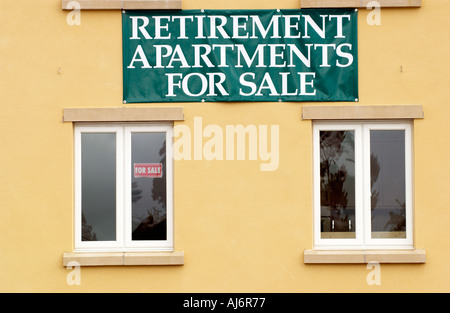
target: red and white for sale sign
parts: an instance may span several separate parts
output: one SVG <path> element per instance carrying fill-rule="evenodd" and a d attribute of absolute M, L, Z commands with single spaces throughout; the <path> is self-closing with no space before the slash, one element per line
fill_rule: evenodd
<path fill-rule="evenodd" d="M 158 178 L 162 177 L 162 164 L 160 163 L 135 163 L 134 166 L 134 176 L 135 178 L 139 177 L 143 177 Z"/>

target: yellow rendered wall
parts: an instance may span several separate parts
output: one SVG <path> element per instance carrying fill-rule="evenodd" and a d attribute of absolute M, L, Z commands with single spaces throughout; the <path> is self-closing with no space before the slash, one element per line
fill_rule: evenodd
<path fill-rule="evenodd" d="M 72 123 L 62 123 L 63 108 L 122 107 L 121 15 L 119 11 L 82 11 L 80 26 L 67 25 L 68 11 L 61 10 L 61 0 L 2 0 L 0 14 L 0 292 L 450 292 L 450 283 L 448 226 L 450 222 L 449 177 L 449 112 L 450 32 L 448 16 L 450 0 L 424 0 L 420 9 L 381 9 L 381 25 L 370 26 L 366 21 L 369 10 L 359 10 L 359 84 L 361 105 L 392 104 L 423 104 L 425 118 L 414 123 L 415 215 L 415 246 L 427 252 L 427 264 L 381 264 L 381 286 L 370 286 L 365 279 L 370 272 L 365 265 L 304 265 L 303 250 L 312 248 L 312 175 L 311 123 L 300 119 L 302 103 L 203 103 L 175 104 L 184 106 L 185 121 L 180 123 L 193 128 L 194 117 L 202 117 L 203 126 L 214 124 L 224 127 L 228 124 L 279 125 L 279 168 L 274 172 L 259 171 L 260 161 L 175 161 L 175 248 L 185 252 L 185 264 L 181 266 L 81 268 L 81 285 L 71 287 L 65 280 L 70 271 L 62 266 L 62 253 L 73 249 L 73 131 Z M 260 1 L 183 0 L 183 9 L 250 9 L 299 8 L 300 0 Z"/>

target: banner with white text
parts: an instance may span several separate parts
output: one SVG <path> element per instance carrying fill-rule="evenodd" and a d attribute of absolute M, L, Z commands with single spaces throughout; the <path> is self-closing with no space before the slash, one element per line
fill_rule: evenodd
<path fill-rule="evenodd" d="M 327 101 L 358 101 L 357 12 L 353 9 L 303 9 L 299 10 L 193 10 L 171 11 L 124 11 L 122 16 L 123 30 L 123 103 L 169 102 L 288 101 Z"/>

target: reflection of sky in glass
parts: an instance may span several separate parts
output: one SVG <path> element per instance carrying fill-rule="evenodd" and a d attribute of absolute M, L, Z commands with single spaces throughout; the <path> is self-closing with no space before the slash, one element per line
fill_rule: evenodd
<path fill-rule="evenodd" d="M 116 222 L 116 135 L 113 133 L 84 133 L 81 135 L 82 183 L 82 214 L 87 224 L 83 226 L 83 240 L 89 240 L 95 234 L 97 240 L 115 240 Z M 89 225 L 92 229 L 88 230 Z"/>
<path fill-rule="evenodd" d="M 155 180 L 165 180 L 166 170 L 166 163 L 161 161 L 165 154 L 160 155 L 161 148 L 164 148 L 163 152 L 165 152 L 165 133 L 153 133 L 155 132 L 141 133 L 137 132 L 132 134 L 132 161 L 131 168 L 133 189 L 136 190 L 143 191 L 134 199 L 138 199 L 132 203 L 132 230 L 134 231 L 138 225 L 150 215 L 153 215 L 154 223 L 157 223 L 164 219 L 166 215 L 166 202 L 160 203 L 158 201 L 153 199 L 154 191 L 152 191 Z M 163 178 L 134 177 L 133 166 L 136 163 L 163 163 L 162 166 Z M 162 191 L 165 193 L 165 187 Z M 162 198 L 165 199 L 165 194 Z"/>
<path fill-rule="evenodd" d="M 403 206 L 405 202 L 405 134 L 403 130 L 372 130 L 370 143 L 373 162 L 371 168 L 371 173 L 373 182 L 372 191 L 372 231 L 398 230 L 404 222 L 404 213 Z"/>

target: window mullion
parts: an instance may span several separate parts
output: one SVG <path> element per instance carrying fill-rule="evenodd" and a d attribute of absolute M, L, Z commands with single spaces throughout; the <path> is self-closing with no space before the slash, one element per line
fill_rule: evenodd
<path fill-rule="evenodd" d="M 167 230 L 167 240 L 169 244 L 170 249 L 173 249 L 174 239 L 174 220 L 173 189 L 174 182 L 173 179 L 173 147 L 172 143 L 173 137 L 173 132 L 172 127 L 167 127 L 166 132 L 166 169 L 167 167 L 166 176 L 167 174 L 166 183 L 166 200 L 167 198 L 166 206 L 168 220 L 167 218 L 168 225 Z"/>
<path fill-rule="evenodd" d="M 124 134 L 123 127 L 119 127 L 117 130 L 117 148 L 116 152 L 117 158 L 117 202 L 116 210 L 117 228 L 117 241 L 119 246 L 122 247 L 124 246 L 124 226 L 123 222 L 124 210 L 124 197 L 125 199 L 124 190 L 124 143 Z"/>
<path fill-rule="evenodd" d="M 363 200 L 362 204 L 363 228 L 363 233 L 362 237 L 363 241 L 363 246 L 365 247 L 370 239 L 371 227 L 371 198 L 372 194 L 371 185 L 370 153 L 370 129 L 365 125 L 361 125 L 362 137 L 362 141 L 361 143 L 363 152 L 361 157 L 363 173 L 363 188 L 362 193 Z"/>
<path fill-rule="evenodd" d="M 365 172 L 366 172 L 364 159 L 365 151 L 363 125 L 358 124 L 355 129 L 355 154 L 354 158 L 355 162 L 355 201 L 356 207 L 355 211 L 356 227 L 356 238 L 360 245 L 364 245 L 365 239 L 365 221 L 366 217 L 364 207 L 365 209 L 365 200 L 366 200 L 364 196 L 366 188 L 365 181 Z"/>
<path fill-rule="evenodd" d="M 131 133 L 129 127 L 124 126 L 124 140 L 123 138 L 124 145 L 123 153 L 124 157 L 123 165 L 124 179 L 124 184 L 123 189 L 124 193 L 123 206 L 124 210 L 123 215 L 123 244 L 124 248 L 128 248 L 128 244 L 131 240 L 131 195 L 132 191 L 131 184 L 131 172 L 129 169 L 131 162 Z"/>

